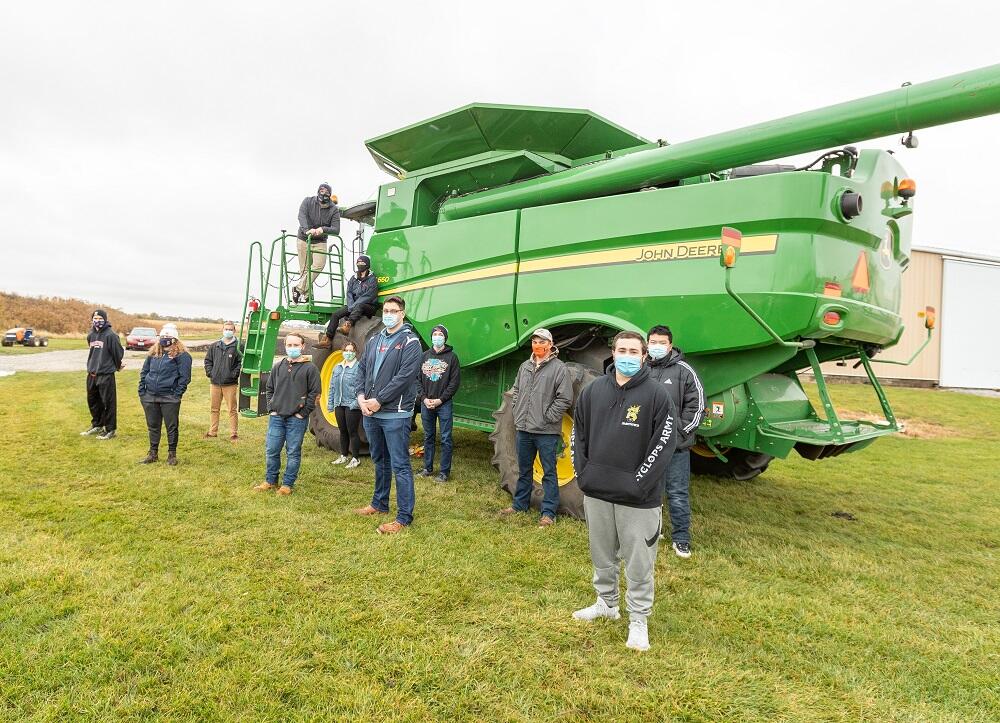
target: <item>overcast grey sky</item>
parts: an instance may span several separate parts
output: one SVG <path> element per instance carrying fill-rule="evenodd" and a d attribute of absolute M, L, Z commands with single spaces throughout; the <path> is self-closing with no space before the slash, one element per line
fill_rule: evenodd
<path fill-rule="evenodd" d="M 280 228 L 294 229 L 299 201 L 327 179 L 344 205 L 368 199 L 387 177 L 373 165 L 363 140 L 473 101 L 588 108 L 648 138 L 676 142 L 998 62 L 996 3 L 738 2 L 687 4 L 660 2 L 347 3 L 133 2 L 4 2 L 0 16 L 0 289 L 38 295 L 76 296 L 141 312 L 240 316 L 248 241 L 274 238 Z M 918 186 L 914 243 L 1000 255 L 991 194 L 1000 162 L 1000 116 L 922 131 L 918 150 L 904 150 L 895 138 L 861 145 L 895 148 Z"/>

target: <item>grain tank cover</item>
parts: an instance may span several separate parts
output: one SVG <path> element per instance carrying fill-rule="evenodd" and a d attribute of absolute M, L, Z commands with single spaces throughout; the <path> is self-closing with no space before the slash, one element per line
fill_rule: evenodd
<path fill-rule="evenodd" d="M 474 103 L 366 141 L 366 145 L 379 166 L 393 174 L 412 175 L 422 170 L 491 152 L 528 151 L 559 156 L 571 163 L 591 156 L 648 145 L 647 140 L 587 110 L 504 105 Z"/>

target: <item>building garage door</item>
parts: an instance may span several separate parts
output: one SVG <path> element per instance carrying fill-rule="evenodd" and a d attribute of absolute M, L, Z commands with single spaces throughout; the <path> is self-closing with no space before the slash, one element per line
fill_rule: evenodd
<path fill-rule="evenodd" d="M 1000 305 L 1000 264 L 946 257 L 943 262 L 942 303 L 940 328 L 941 338 L 940 385 L 946 387 L 1000 389 L 1000 338 L 994 316 Z"/>

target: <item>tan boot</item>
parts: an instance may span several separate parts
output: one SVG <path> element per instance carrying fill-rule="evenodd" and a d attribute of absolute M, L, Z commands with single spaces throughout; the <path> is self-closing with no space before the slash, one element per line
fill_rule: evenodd
<path fill-rule="evenodd" d="M 265 482 L 253 487 L 253 491 L 259 492 L 270 491 L 275 489 L 276 485 L 266 482 Z"/>
<path fill-rule="evenodd" d="M 398 533 L 405 529 L 406 526 L 397 521 L 393 521 L 380 525 L 377 529 L 377 533 L 385 535 L 389 535 Z"/>
<path fill-rule="evenodd" d="M 386 514 L 386 513 L 377 509 L 370 505 L 367 505 L 364 507 L 353 510 L 355 514 L 365 516 L 370 516 L 380 514 Z"/>
<path fill-rule="evenodd" d="M 293 492 L 293 488 L 287 485 L 283 485 L 277 490 L 277 494 L 285 496 L 291 495 Z"/>

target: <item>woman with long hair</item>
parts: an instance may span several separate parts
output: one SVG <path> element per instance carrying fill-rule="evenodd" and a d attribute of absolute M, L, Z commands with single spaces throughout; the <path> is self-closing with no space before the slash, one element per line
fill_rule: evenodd
<path fill-rule="evenodd" d="M 331 377 L 328 394 L 327 411 L 334 412 L 340 434 L 341 456 L 331 463 L 337 465 L 346 463 L 346 468 L 354 468 L 360 464 L 360 426 L 362 415 L 356 397 L 352 391 L 356 379 L 357 365 L 357 346 L 349 340 L 343 347 L 343 360 L 334 367 Z"/>
<path fill-rule="evenodd" d="M 138 392 L 145 414 L 149 438 L 149 452 L 139 463 L 149 464 L 157 461 L 162 426 L 166 426 L 168 446 L 167 464 L 172 466 L 177 464 L 176 452 L 179 433 L 179 411 L 182 397 L 191 381 L 192 358 L 179 338 L 175 324 L 166 324 L 160 331 L 158 343 L 150 349 L 140 373 Z"/>

